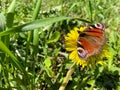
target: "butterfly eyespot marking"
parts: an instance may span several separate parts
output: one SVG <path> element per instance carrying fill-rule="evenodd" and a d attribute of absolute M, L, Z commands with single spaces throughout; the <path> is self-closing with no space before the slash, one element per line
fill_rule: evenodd
<path fill-rule="evenodd" d="M 82 49 L 84 48 L 79 47 L 77 48 L 78 54 L 78 56 L 81 58 L 85 58 L 86 57 L 88 53 L 87 50 Z"/>
<path fill-rule="evenodd" d="M 104 25 L 100 23 L 98 23 L 94 25 L 95 27 L 102 30 L 104 27 Z"/>

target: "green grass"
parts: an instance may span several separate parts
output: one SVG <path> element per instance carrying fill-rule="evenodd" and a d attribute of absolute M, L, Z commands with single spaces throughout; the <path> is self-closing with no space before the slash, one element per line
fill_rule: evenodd
<path fill-rule="evenodd" d="M 119 71 L 120 65 L 120 1 L 116 0 L 112 1 L 113 0 L 71 0 L 2 0 L 0 3 L 0 11 L 1 9 L 0 18 L 0 81 L 0 89 L 21 90 L 45 90 L 43 89 L 50 90 L 58 90 L 68 70 L 72 64 L 71 60 L 67 58 L 64 43 L 64 37 L 72 28 L 76 26 L 78 27 L 82 25 L 98 23 L 99 22 L 103 23 L 107 26 L 106 29 L 106 33 L 108 49 L 110 53 L 110 58 L 104 61 L 108 64 L 106 66 L 102 66 L 96 65 L 95 69 L 90 68 L 86 68 L 83 70 L 79 70 L 79 66 L 75 68 L 75 70 L 66 87 L 66 90 L 94 90 L 92 89 L 101 90 L 120 90 L 120 69 Z"/>

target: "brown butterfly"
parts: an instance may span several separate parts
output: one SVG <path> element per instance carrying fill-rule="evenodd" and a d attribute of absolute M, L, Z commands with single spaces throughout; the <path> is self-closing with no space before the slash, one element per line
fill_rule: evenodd
<path fill-rule="evenodd" d="M 97 23 L 97 24 L 90 26 L 84 30 L 84 31 L 79 33 L 79 35 L 77 45 L 78 56 L 83 59 L 86 59 L 90 56 L 94 55 L 99 54 L 100 50 L 101 51 L 103 44 L 104 46 L 105 40 L 105 25 L 101 24 L 102 23 Z"/>

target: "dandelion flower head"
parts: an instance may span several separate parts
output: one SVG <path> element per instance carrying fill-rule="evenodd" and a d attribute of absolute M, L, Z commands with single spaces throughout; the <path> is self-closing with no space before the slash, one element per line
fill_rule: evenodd
<path fill-rule="evenodd" d="M 83 69 L 86 65 L 87 67 L 89 63 L 90 64 L 94 66 L 95 66 L 96 61 L 97 59 L 98 64 L 104 65 L 102 64 L 104 64 L 103 60 L 99 59 L 101 58 L 96 57 L 96 59 L 91 58 L 93 59 L 89 58 L 86 60 L 83 59 L 79 57 L 77 49 L 78 46 L 77 45 L 78 40 L 79 36 L 79 35 L 78 31 L 83 32 L 86 28 L 87 27 L 82 27 L 78 28 L 76 27 L 68 33 L 65 37 L 65 47 L 67 51 L 71 52 L 69 56 L 69 59 L 73 61 L 74 63 L 75 61 L 77 65 L 81 65 Z"/>

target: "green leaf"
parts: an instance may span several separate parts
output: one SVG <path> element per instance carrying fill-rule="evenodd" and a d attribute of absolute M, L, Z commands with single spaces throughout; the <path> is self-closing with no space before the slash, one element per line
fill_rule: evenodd
<path fill-rule="evenodd" d="M 64 20 L 69 19 L 73 19 L 70 17 L 61 16 L 61 17 L 47 18 L 33 21 L 29 23 L 28 23 L 15 27 L 12 28 L 0 33 L 0 36 L 2 36 L 13 33 L 17 33 L 20 32 L 33 30 L 41 27 L 46 26 L 53 23 Z"/>
<path fill-rule="evenodd" d="M 45 69 L 49 77 L 53 77 L 54 75 L 54 73 L 50 67 L 51 66 L 51 62 L 50 57 L 47 57 L 44 62 L 45 66 Z"/>
<path fill-rule="evenodd" d="M 94 86 L 95 80 L 93 78 L 91 81 L 90 79 L 87 83 L 92 86 L 93 84 Z"/>
<path fill-rule="evenodd" d="M 54 75 L 54 73 L 51 68 L 46 67 L 46 71 L 49 77 L 53 77 Z"/>
<path fill-rule="evenodd" d="M 55 48 L 53 52 L 54 56 L 57 57 L 61 48 L 62 47 L 57 47 L 59 48 Z"/>
<path fill-rule="evenodd" d="M 60 36 L 60 32 L 56 31 L 58 32 L 55 32 L 53 35 L 52 33 L 52 37 L 47 41 L 47 43 L 51 43 L 56 42 L 59 40 Z"/>
<path fill-rule="evenodd" d="M 47 57 L 44 62 L 44 63 L 46 67 L 50 67 L 51 66 L 51 62 L 50 57 Z"/>

